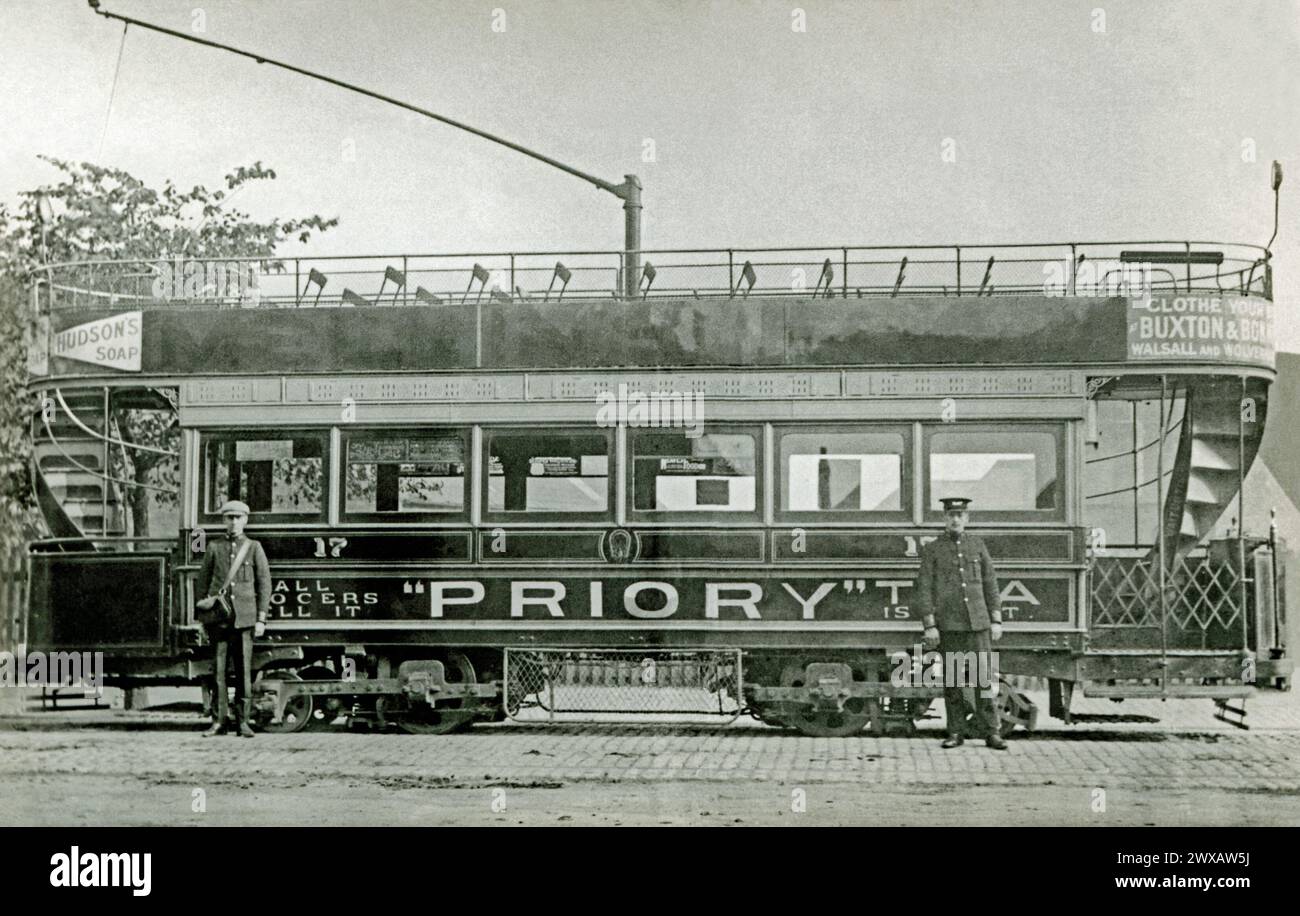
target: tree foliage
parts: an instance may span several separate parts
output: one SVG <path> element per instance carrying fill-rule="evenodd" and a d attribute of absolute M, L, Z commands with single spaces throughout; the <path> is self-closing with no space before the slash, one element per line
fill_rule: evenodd
<path fill-rule="evenodd" d="M 257 221 L 230 202 L 261 182 L 274 180 L 276 173 L 259 162 L 236 168 L 224 177 L 224 187 L 211 190 L 200 185 L 184 191 L 170 181 L 155 189 L 121 169 L 41 156 L 61 173 L 55 182 L 20 194 L 15 207 L 0 206 L 0 476 L 0 546 L 31 535 L 38 520 L 32 504 L 29 465 L 31 453 L 30 422 L 38 404 L 26 387 L 26 351 L 35 316 L 31 304 L 32 271 L 46 264 L 93 260 L 164 260 L 176 258 L 272 258 L 281 244 L 290 239 L 306 242 L 315 234 L 337 225 L 338 220 L 317 216 Z M 110 425 L 117 438 L 164 448 L 175 448 L 175 425 L 153 411 L 133 410 L 114 415 Z M 158 456 L 137 451 L 115 459 L 114 473 L 163 486 L 176 486 L 176 469 Z M 141 489 L 127 487 L 135 492 L 125 495 L 139 530 L 147 530 L 148 501 Z M 43 224 L 38 214 L 41 197 L 50 202 L 51 218 Z"/>
<path fill-rule="evenodd" d="M 26 343 L 24 335 L 30 310 L 27 291 L 17 272 L 9 267 L 19 261 L 19 253 L 15 238 L 13 217 L 8 209 L 0 204 L 0 550 L 7 552 L 35 524 L 35 514 L 29 496 L 31 489 L 28 464 L 30 453 L 30 431 L 25 427 L 35 402 L 24 390 L 26 367 Z"/>
<path fill-rule="evenodd" d="M 280 243 L 292 237 L 306 243 L 314 231 L 326 231 L 339 221 L 318 216 L 258 222 L 229 202 L 257 182 L 276 179 L 275 172 L 258 162 L 225 175 L 225 189 L 210 190 L 200 185 L 183 192 L 168 180 L 159 191 L 119 169 L 42 157 L 64 174 L 62 180 L 21 196 L 20 243 L 28 255 L 27 267 L 38 266 L 42 228 L 35 218 L 35 197 L 42 192 L 51 202 L 55 222 L 45 231 L 49 262 L 88 260 L 248 257 L 271 257 Z"/>

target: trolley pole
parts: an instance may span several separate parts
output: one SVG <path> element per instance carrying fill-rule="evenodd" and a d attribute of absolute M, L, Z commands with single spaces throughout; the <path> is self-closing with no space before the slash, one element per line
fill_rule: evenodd
<path fill-rule="evenodd" d="M 623 199 L 625 230 L 624 257 L 624 296 L 628 299 L 635 298 L 638 292 L 640 279 L 640 266 L 642 205 L 641 200 L 642 185 L 638 177 L 632 174 L 627 174 L 623 183 L 610 191 Z"/>
<path fill-rule="evenodd" d="M 1158 536 L 1158 578 L 1161 643 L 1160 674 L 1162 699 L 1167 698 L 1169 674 L 1166 583 L 1168 572 L 1166 568 L 1166 521 L 1165 514 L 1167 510 L 1163 488 L 1164 472 L 1164 456 L 1167 420 L 1166 416 L 1167 376 L 1162 372 L 1160 394 L 1159 437 L 1157 449 L 1157 473 L 1155 483 L 1157 500 Z M 1187 422 L 1185 401 L 1183 422 Z"/>
<path fill-rule="evenodd" d="M 1265 247 L 1264 272 L 1265 297 L 1271 301 L 1273 297 L 1272 280 L 1271 247 L 1278 234 L 1280 198 L 1280 187 L 1283 181 L 1283 171 L 1280 162 L 1274 160 L 1272 164 L 1271 177 L 1271 186 L 1274 193 L 1275 204 L 1274 211 L 1274 227 L 1272 236 Z"/>
<path fill-rule="evenodd" d="M 88 5 L 98 15 L 123 22 L 126 27 L 135 26 L 251 59 L 260 64 L 267 64 L 378 100 L 462 130 L 535 159 L 583 180 L 623 200 L 625 215 L 625 246 L 623 256 L 624 275 L 623 294 L 630 299 L 636 296 L 639 284 L 641 232 L 641 182 L 637 176 L 628 174 L 622 184 L 614 184 L 524 146 L 429 110 L 339 79 L 251 52 L 101 9 L 99 0 L 88 0 Z"/>
<path fill-rule="evenodd" d="M 1248 389 L 1246 376 L 1240 376 L 1240 394 L 1238 407 L 1238 517 L 1237 544 L 1240 596 L 1241 631 L 1243 643 L 1242 652 L 1250 652 L 1250 631 L 1248 615 L 1250 591 L 1247 583 L 1253 583 L 1253 576 L 1248 580 L 1248 575 L 1246 562 L 1244 485 L 1247 471 L 1245 460 L 1245 408 Z M 1256 605 L 1259 605 L 1257 586 L 1256 588 Z"/>

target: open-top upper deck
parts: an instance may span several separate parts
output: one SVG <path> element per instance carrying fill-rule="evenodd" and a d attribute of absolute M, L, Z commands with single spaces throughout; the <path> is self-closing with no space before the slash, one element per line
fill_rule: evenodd
<path fill-rule="evenodd" d="M 255 259 L 184 259 L 81 262 L 44 267 L 36 276 L 34 305 L 45 323 L 31 360 L 33 376 L 182 375 L 600 367 L 1034 365 L 1182 364 L 1268 370 L 1273 366 L 1271 264 L 1264 248 L 1223 243 L 1138 241 L 997 246 L 909 246 L 639 252 L 639 296 L 622 296 L 625 252 L 564 252 Z"/>

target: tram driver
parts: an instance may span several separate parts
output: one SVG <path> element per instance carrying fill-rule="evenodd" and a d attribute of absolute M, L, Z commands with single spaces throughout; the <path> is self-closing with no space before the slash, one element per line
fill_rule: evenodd
<path fill-rule="evenodd" d="M 966 706 L 962 687 L 972 687 L 975 699 L 975 725 L 990 749 L 1006 750 L 994 697 L 997 684 L 992 645 L 1002 637 L 1000 591 L 988 548 L 978 536 L 965 533 L 971 499 L 962 497 L 941 498 L 945 519 L 945 533 L 923 547 L 915 596 L 925 629 L 924 640 L 929 646 L 937 643 L 944 667 L 944 696 L 947 738 L 941 744 L 945 749 L 963 745 Z"/>

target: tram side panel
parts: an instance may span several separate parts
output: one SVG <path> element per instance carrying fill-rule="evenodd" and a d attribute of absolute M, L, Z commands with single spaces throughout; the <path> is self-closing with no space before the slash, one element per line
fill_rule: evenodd
<path fill-rule="evenodd" d="M 158 553 L 115 554 L 88 552 L 54 552 L 32 554 L 28 622 L 28 644 L 33 648 L 61 651 L 100 651 L 130 655 L 162 654 L 169 649 L 170 554 Z"/>

